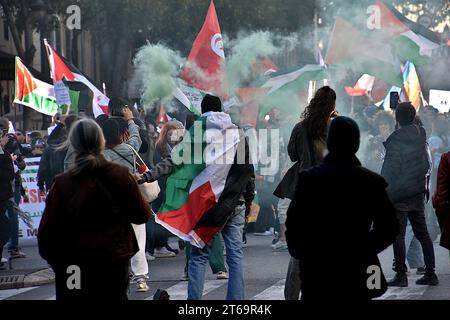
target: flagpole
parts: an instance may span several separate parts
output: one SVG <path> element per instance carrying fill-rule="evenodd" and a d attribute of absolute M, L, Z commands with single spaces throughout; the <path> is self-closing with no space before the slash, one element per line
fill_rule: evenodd
<path fill-rule="evenodd" d="M 354 113 L 354 96 L 352 96 L 351 99 L 351 114 L 353 117 Z"/>
<path fill-rule="evenodd" d="M 43 40 L 46 50 L 48 60 L 50 68 L 50 74 L 52 81 L 53 79 L 53 84 L 55 84 L 55 80 L 54 67 L 51 62 L 50 58 L 50 54 L 49 45 L 46 37 Z M 68 106 L 67 104 L 67 109 L 65 115 L 68 115 L 70 111 L 71 108 L 71 104 L 69 104 Z M 56 97 L 56 92 L 55 94 L 55 99 Z M 60 107 L 59 105 L 59 104 L 57 105 Z M 62 107 L 61 109 L 62 112 Z"/>

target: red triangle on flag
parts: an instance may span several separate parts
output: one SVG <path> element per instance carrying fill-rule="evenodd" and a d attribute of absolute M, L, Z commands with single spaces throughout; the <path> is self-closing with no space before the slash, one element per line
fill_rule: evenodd
<path fill-rule="evenodd" d="M 393 34 L 400 34 L 409 31 L 410 29 L 402 23 L 386 5 L 381 0 L 377 0 L 376 4 L 377 8 L 380 10 L 380 16 L 381 28 Z"/>
<path fill-rule="evenodd" d="M 21 100 L 25 96 L 29 94 L 37 88 L 37 86 L 34 81 L 31 73 L 22 62 L 19 57 L 16 57 L 16 72 L 15 79 L 16 81 L 15 100 Z"/>
<path fill-rule="evenodd" d="M 74 81 L 75 79 L 75 75 L 71 72 L 69 68 L 54 50 L 49 46 L 47 46 L 48 50 L 50 50 L 50 60 L 54 61 L 50 61 L 55 79 L 52 80 L 55 81 L 60 81 L 64 79 L 65 78 L 70 81 Z"/>
<path fill-rule="evenodd" d="M 222 79 L 221 61 L 225 58 L 221 31 L 213 1 L 211 1 L 205 21 L 201 30 L 194 42 L 190 53 L 188 57 L 188 61 L 186 66 L 182 73 L 182 77 L 189 86 L 206 91 L 221 93 Z"/>

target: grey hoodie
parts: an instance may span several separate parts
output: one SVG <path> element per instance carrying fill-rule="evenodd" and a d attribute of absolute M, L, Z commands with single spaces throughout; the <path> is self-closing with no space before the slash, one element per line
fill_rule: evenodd
<path fill-rule="evenodd" d="M 129 122 L 128 128 L 130 136 L 126 143 L 120 144 L 113 148 L 114 150 L 109 149 L 105 149 L 104 153 L 105 159 L 116 164 L 121 165 L 129 169 L 130 173 L 134 173 L 135 169 L 133 166 L 136 157 L 132 149 L 133 147 L 137 152 L 140 148 L 142 143 L 139 133 L 139 127 L 132 121 Z M 126 160 L 117 154 L 118 153 L 128 160 Z"/>

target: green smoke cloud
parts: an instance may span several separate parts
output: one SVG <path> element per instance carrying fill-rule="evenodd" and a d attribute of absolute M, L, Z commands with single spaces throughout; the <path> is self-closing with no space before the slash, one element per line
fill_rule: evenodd
<path fill-rule="evenodd" d="M 136 83 L 139 83 L 142 103 L 148 108 L 152 106 L 155 102 L 160 101 L 164 103 L 171 99 L 173 90 L 178 86 L 181 80 L 178 78 L 179 74 L 179 66 L 183 64 L 184 60 L 179 53 L 161 44 L 148 44 L 141 48 L 137 53 L 134 60 Z"/>

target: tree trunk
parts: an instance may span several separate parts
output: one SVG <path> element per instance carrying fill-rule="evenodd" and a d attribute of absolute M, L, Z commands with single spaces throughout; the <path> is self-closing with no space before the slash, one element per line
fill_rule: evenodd
<path fill-rule="evenodd" d="M 30 21 L 27 21 L 25 31 L 25 46 L 24 61 L 26 65 L 30 66 L 34 65 L 33 64 L 34 55 L 36 50 L 33 44 L 33 29 L 31 25 Z M 34 113 L 36 112 L 31 109 L 27 107 L 23 107 L 23 130 L 28 131 L 32 129 L 32 118 Z"/>
<path fill-rule="evenodd" d="M 124 88 L 124 84 L 126 84 L 126 80 L 128 75 L 128 71 L 129 53 L 130 53 L 128 41 L 123 36 L 119 41 L 116 48 L 115 58 L 115 62 L 113 65 L 113 77 L 110 79 L 111 83 L 111 88 L 112 92 L 116 92 L 121 96 L 126 97 L 128 92 L 127 88 Z"/>

